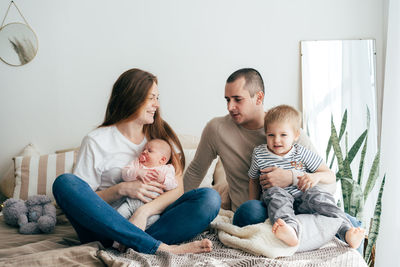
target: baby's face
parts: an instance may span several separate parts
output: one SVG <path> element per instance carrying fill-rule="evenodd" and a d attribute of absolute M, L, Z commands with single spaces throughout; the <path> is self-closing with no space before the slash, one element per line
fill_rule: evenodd
<path fill-rule="evenodd" d="M 159 143 L 150 141 L 145 145 L 144 149 L 140 155 L 139 158 L 139 162 L 145 166 L 149 168 L 155 167 L 158 166 L 166 164 L 165 159 L 166 158 L 161 147 Z"/>
<path fill-rule="evenodd" d="M 289 152 L 292 146 L 299 136 L 299 132 L 294 129 L 293 125 L 287 122 L 274 122 L 269 124 L 268 123 L 266 134 L 267 143 L 268 149 L 272 152 L 277 155 L 282 156 Z"/>

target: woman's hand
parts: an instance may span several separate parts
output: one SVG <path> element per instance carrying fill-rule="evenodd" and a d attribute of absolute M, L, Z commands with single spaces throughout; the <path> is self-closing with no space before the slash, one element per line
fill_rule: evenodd
<path fill-rule="evenodd" d="M 119 192 L 121 196 L 125 196 L 131 198 L 135 198 L 139 199 L 145 203 L 150 202 L 144 197 L 152 198 L 150 199 L 154 199 L 158 196 L 153 193 L 163 194 L 164 193 L 165 185 L 162 184 L 155 181 L 151 181 L 146 184 L 147 183 L 143 183 L 140 181 L 133 181 L 129 182 L 122 182 L 119 184 L 120 188 Z"/>
<path fill-rule="evenodd" d="M 137 178 L 142 181 L 142 182 L 147 184 L 151 181 L 157 181 L 160 175 L 158 171 L 154 169 L 138 169 L 137 172 Z"/>

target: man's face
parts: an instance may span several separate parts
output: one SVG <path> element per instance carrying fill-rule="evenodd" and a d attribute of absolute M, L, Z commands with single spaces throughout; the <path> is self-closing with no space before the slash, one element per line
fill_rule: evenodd
<path fill-rule="evenodd" d="M 231 116 L 235 123 L 249 129 L 252 127 L 249 127 L 253 124 L 256 117 L 257 108 L 257 93 L 251 98 L 249 91 L 245 87 L 246 82 L 244 77 L 242 77 L 231 83 L 227 83 L 225 87 L 225 98 L 227 102 L 227 108 Z"/>

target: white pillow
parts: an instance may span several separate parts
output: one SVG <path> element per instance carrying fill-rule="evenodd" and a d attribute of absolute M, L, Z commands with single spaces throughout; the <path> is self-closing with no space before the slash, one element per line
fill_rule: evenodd
<path fill-rule="evenodd" d="M 212 162 L 203 180 L 199 186 L 199 188 L 202 187 L 212 187 L 213 177 L 213 176 L 218 159 L 219 158 L 217 158 L 212 161 Z M 196 149 L 183 149 L 185 156 L 185 165 L 184 174 L 194 157 L 196 152 Z"/>
<path fill-rule="evenodd" d="M 341 218 L 328 217 L 316 214 L 300 214 L 295 216 L 300 222 L 301 226 L 300 235 L 300 243 L 297 252 L 308 251 L 317 249 L 321 247 L 334 238 L 337 232 L 343 221 Z"/>

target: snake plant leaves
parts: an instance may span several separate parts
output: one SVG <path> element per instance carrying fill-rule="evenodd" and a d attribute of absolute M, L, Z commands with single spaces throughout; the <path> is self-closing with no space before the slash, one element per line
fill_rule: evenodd
<path fill-rule="evenodd" d="M 353 145 L 349 151 L 347 156 L 345 160 L 348 161 L 349 164 L 351 164 L 351 163 L 355 157 L 364 141 L 365 140 L 368 133 L 368 130 L 365 130 L 359 137 Z"/>
<path fill-rule="evenodd" d="M 339 141 L 339 137 L 338 139 L 336 128 L 333 122 L 333 116 L 331 116 L 331 134 L 332 146 L 334 150 L 334 153 L 336 157 L 339 168 L 339 175 L 340 177 L 344 177 L 343 173 L 343 169 L 339 167 L 342 166 L 343 166 L 343 156 Z"/>
<path fill-rule="evenodd" d="M 340 166 L 338 167 L 342 169 L 342 174 L 344 177 L 348 177 L 352 179 L 353 179 L 352 172 L 350 165 L 350 163 L 346 160 L 344 160 L 342 166 Z"/>
<path fill-rule="evenodd" d="M 366 154 L 368 139 L 368 134 L 367 134 L 362 151 L 361 152 L 360 162 L 359 166 L 357 183 L 361 185 L 361 181 L 363 176 L 364 167 L 364 163 Z M 367 107 L 367 129 L 369 133 L 370 125 L 370 111 L 367 104 L 366 109 Z"/>
<path fill-rule="evenodd" d="M 359 185 L 354 180 L 353 187 L 350 197 L 350 201 L 349 214 L 354 214 L 353 216 L 357 217 L 358 220 L 362 221 L 363 219 L 363 211 L 364 203 L 363 192 L 361 186 Z"/>
<path fill-rule="evenodd" d="M 366 154 L 368 139 L 368 133 L 367 136 L 366 136 L 363 148 L 361 152 L 360 162 L 359 166 L 358 175 L 357 183 L 361 185 L 361 181 L 363 176 L 364 167 L 364 163 Z"/>
<path fill-rule="evenodd" d="M 364 201 L 366 200 L 369 194 L 372 190 L 375 185 L 379 172 L 380 153 L 379 149 L 375 156 L 374 160 L 372 164 L 368 179 L 364 189 Z"/>
<path fill-rule="evenodd" d="M 350 212 L 351 202 L 351 197 L 353 189 L 354 181 L 353 179 L 345 177 L 341 177 L 341 182 L 343 201 L 343 205 L 345 212 L 349 213 L 352 216 L 356 217 L 356 214 Z"/>
<path fill-rule="evenodd" d="M 346 127 L 347 123 L 347 109 L 346 109 L 342 118 L 342 121 L 339 135 L 339 139 L 340 141 L 342 137 L 345 132 Z"/>
<path fill-rule="evenodd" d="M 370 227 L 370 231 L 368 235 L 368 243 L 365 252 L 364 257 L 365 261 L 369 264 L 371 263 L 371 255 L 372 249 L 375 243 L 376 243 L 377 237 L 379 233 L 380 222 L 380 218 L 382 209 L 382 198 L 384 187 L 385 182 L 386 174 L 385 174 L 382 180 L 381 185 L 378 196 L 375 208 L 374 213 L 373 219 Z"/>
<path fill-rule="evenodd" d="M 343 115 L 341 122 L 341 126 L 339 134 L 339 142 L 340 142 L 342 138 L 346 128 L 347 124 L 347 109 L 346 109 Z M 329 153 L 332 147 L 332 142 L 330 138 L 328 141 L 328 145 L 326 151 L 326 159 L 328 162 L 328 159 Z M 331 116 L 331 122 L 333 125 L 333 116 Z M 333 158 L 332 161 L 331 166 L 333 163 Z"/>
<path fill-rule="evenodd" d="M 332 169 L 335 158 L 334 155 L 331 160 L 331 162 L 329 166 L 330 169 Z"/>
<path fill-rule="evenodd" d="M 352 216 L 356 217 L 363 222 L 364 217 L 363 212 L 365 202 L 368 196 L 374 187 L 378 177 L 380 157 L 380 151 L 377 152 L 373 161 L 364 190 L 362 190 L 362 184 L 365 161 L 367 151 L 368 135 L 370 127 L 370 112 L 367 106 L 367 129 L 363 132 L 352 146 L 348 152 L 347 136 L 343 151 L 340 143 L 344 134 L 347 134 L 346 130 L 347 118 L 347 109 L 343 116 L 339 136 L 333 122 L 333 116 L 331 116 L 331 133 L 326 152 L 327 160 L 333 147 L 333 154 L 330 167 L 331 168 L 336 158 L 338 169 L 336 176 L 341 182 L 343 200 L 342 204 L 345 212 Z M 373 220 L 371 222 L 367 248 L 364 255 L 364 259 L 371 265 L 371 252 L 377 238 L 379 229 L 381 210 L 381 201 L 386 177 L 384 175 L 375 208 Z M 350 165 L 361 148 L 360 162 L 358 168 L 358 174 L 357 181 L 353 179 L 352 172 Z"/>
<path fill-rule="evenodd" d="M 347 154 L 345 159 L 343 163 L 343 175 L 347 177 L 353 178 L 352 171 L 350 165 L 353 160 L 357 154 L 361 146 L 365 140 L 367 136 L 368 132 L 368 130 L 365 130 L 359 137 L 353 145 L 350 150 Z"/>

